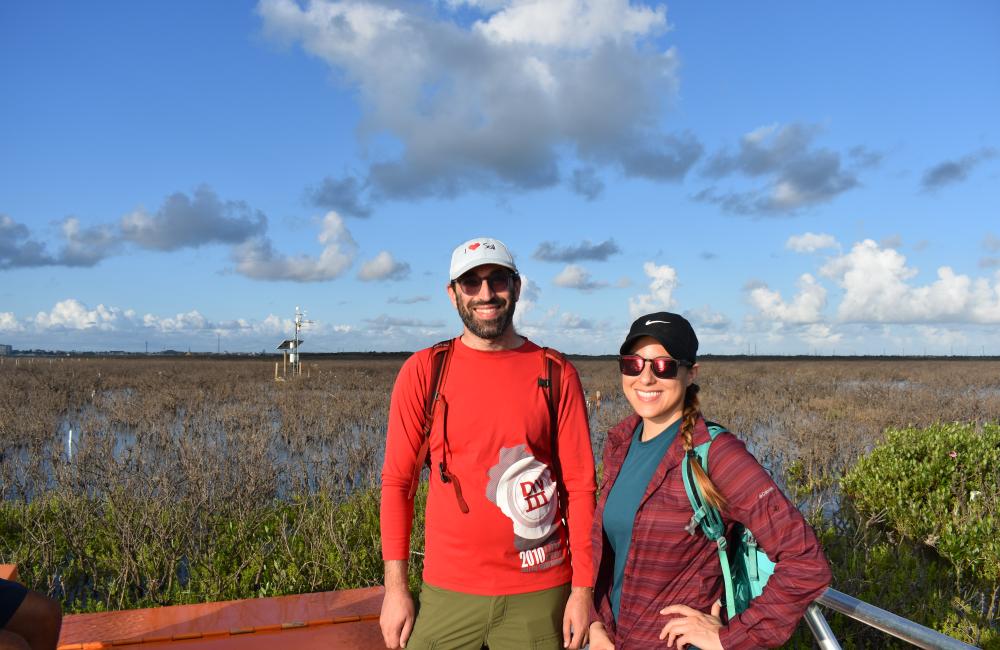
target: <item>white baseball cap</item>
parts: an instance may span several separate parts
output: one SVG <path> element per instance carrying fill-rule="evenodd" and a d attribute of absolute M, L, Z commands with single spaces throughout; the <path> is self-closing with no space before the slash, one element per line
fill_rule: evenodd
<path fill-rule="evenodd" d="M 512 256 L 505 245 L 497 239 L 483 237 L 469 240 L 456 248 L 452 255 L 450 267 L 450 280 L 455 280 L 469 270 L 482 265 L 491 264 L 496 264 L 510 269 L 516 273 L 517 269 Z"/>

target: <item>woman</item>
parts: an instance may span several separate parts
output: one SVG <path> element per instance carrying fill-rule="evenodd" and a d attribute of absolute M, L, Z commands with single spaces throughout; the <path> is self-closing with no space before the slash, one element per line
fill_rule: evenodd
<path fill-rule="evenodd" d="M 693 513 L 680 473 L 683 455 L 711 438 L 699 409 L 696 358 L 698 340 L 689 322 L 678 314 L 659 312 L 640 317 L 633 323 L 619 353 L 623 392 L 635 412 L 609 431 L 603 455 L 604 473 L 592 536 L 596 566 L 595 615 L 590 630 L 591 650 L 667 647 L 711 649 L 777 647 L 789 638 L 808 605 L 824 591 L 830 580 L 830 569 L 812 529 L 736 436 L 720 432 L 709 448 L 710 478 L 696 460 L 688 456 L 704 498 L 720 511 L 728 534 L 737 521 L 750 529 L 776 566 L 764 592 L 743 612 L 724 622 L 720 617 L 720 600 L 724 588 L 718 548 L 698 527 L 688 527 Z"/>

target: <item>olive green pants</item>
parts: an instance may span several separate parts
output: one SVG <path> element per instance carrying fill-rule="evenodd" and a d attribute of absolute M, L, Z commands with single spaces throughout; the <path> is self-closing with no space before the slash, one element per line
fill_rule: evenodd
<path fill-rule="evenodd" d="M 562 646 L 562 621 L 565 604 L 570 592 L 570 584 L 540 591 L 504 596 L 481 596 L 446 590 L 423 583 L 419 599 L 419 608 L 413 632 L 406 644 L 407 650 L 480 650 L 484 647 L 494 650 L 559 650 Z"/>

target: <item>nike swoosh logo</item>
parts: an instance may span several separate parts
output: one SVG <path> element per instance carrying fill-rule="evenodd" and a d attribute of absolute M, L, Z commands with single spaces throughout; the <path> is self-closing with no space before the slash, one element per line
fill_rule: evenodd
<path fill-rule="evenodd" d="M 646 327 L 647 326 L 651 324 L 659 323 L 666 324 L 670 324 L 670 322 L 668 321 L 654 320 L 647 320 L 645 323 Z"/>

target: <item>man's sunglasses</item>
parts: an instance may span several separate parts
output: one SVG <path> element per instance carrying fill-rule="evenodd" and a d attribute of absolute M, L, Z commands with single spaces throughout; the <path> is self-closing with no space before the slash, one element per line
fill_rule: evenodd
<path fill-rule="evenodd" d="M 467 296 L 474 296 L 479 294 L 483 281 L 487 281 L 493 293 L 499 293 L 509 291 L 513 288 L 513 281 L 517 274 L 506 272 L 496 272 L 484 278 L 474 274 L 463 275 L 454 281 Z"/>
<path fill-rule="evenodd" d="M 681 361 L 668 357 L 660 357 L 649 359 L 636 355 L 623 355 L 618 357 L 621 374 L 628 376 L 637 376 L 641 374 L 647 362 L 651 364 L 653 375 L 661 379 L 671 379 L 676 377 L 679 366 L 689 367 L 693 364 L 686 361 Z"/>

